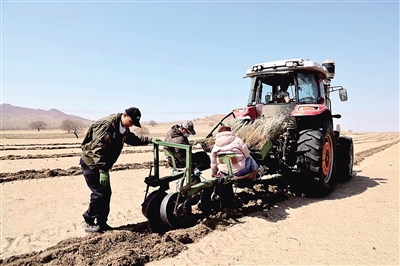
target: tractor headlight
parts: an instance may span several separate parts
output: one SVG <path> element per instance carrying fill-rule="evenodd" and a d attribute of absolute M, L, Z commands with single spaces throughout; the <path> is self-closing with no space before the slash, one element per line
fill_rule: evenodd
<path fill-rule="evenodd" d="M 259 66 L 253 66 L 252 71 L 253 69 L 253 72 L 261 71 L 263 68 L 263 66 L 261 65 L 257 65 Z"/>

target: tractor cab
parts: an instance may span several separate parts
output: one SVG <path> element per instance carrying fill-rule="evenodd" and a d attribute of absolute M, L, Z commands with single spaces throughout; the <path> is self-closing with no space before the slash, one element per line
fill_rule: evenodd
<path fill-rule="evenodd" d="M 247 70 L 245 78 L 251 78 L 250 90 L 247 105 L 245 108 L 234 109 L 235 117 L 254 120 L 258 117 L 263 116 L 270 116 L 280 112 L 286 113 L 288 115 L 293 111 L 296 105 L 311 104 L 325 105 L 327 109 L 331 110 L 330 92 L 340 89 L 340 98 L 343 102 L 347 100 L 347 93 L 345 89 L 340 86 L 334 87 L 330 87 L 330 81 L 334 76 L 334 61 L 325 61 L 322 66 L 319 64 L 311 61 L 299 59 L 291 59 L 258 64 Z"/>

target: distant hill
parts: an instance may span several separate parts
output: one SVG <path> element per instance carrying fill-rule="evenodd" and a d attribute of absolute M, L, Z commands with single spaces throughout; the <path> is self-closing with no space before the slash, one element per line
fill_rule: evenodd
<path fill-rule="evenodd" d="M 85 125 L 90 126 L 93 121 L 85 118 L 74 115 L 64 113 L 56 109 L 52 109 L 48 110 L 27 108 L 25 107 L 14 106 L 10 104 L 5 103 L 0 105 L 0 118 L 1 116 L 0 130 L 13 130 L 28 129 L 31 122 L 40 120 L 45 122 L 49 129 L 58 129 L 64 119 L 78 120 L 82 121 Z M 197 125 L 202 124 L 210 125 L 214 125 L 220 121 L 226 114 L 215 114 L 201 118 L 190 119 Z M 180 123 L 183 121 L 175 121 L 161 122 L 155 121 L 160 124 L 169 124 Z M 149 121 L 142 121 L 141 124 L 148 126 Z"/>
<path fill-rule="evenodd" d="M 22 107 L 15 106 L 5 103 L 0 105 L 0 111 L 1 123 L 0 130 L 27 129 L 31 122 L 40 120 L 45 122 L 48 126 L 48 128 L 58 128 L 64 119 L 78 120 L 82 121 L 84 124 L 89 126 L 93 121 L 77 116 L 64 113 L 56 109 L 45 110 L 39 109 L 34 109 Z"/>

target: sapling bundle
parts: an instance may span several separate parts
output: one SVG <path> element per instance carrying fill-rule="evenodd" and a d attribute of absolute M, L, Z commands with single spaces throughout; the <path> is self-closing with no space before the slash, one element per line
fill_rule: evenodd
<path fill-rule="evenodd" d="M 229 125 L 236 136 L 242 139 L 247 145 L 249 149 L 256 150 L 260 150 L 269 139 L 275 137 L 275 135 L 281 132 L 283 128 L 284 120 L 285 122 L 286 115 L 280 113 L 270 117 L 262 117 L 258 118 L 252 123 L 243 123 L 243 121 L 236 119 L 230 121 Z"/>
<path fill-rule="evenodd" d="M 264 145 L 270 138 L 274 138 L 274 136 L 282 131 L 284 127 L 284 123 L 287 115 L 280 113 L 268 118 L 264 117 L 257 118 L 253 123 L 248 122 L 242 119 L 233 119 L 229 121 L 226 125 L 230 127 L 232 131 L 235 135 L 243 140 L 251 150 L 260 150 Z M 214 137 L 208 138 L 205 143 L 211 150 L 215 142 L 215 135 Z"/>

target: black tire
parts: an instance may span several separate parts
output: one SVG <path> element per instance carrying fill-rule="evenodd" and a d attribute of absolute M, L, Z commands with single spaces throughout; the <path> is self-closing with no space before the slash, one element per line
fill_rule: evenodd
<path fill-rule="evenodd" d="M 232 208 L 235 202 L 235 195 L 234 195 L 232 183 L 228 182 L 230 183 L 225 184 L 221 183 L 216 185 L 216 187 L 213 186 L 205 189 L 202 192 L 200 201 L 198 205 L 199 209 L 202 211 L 205 216 L 207 216 L 212 213 L 216 213 L 225 208 Z"/>
<path fill-rule="evenodd" d="M 160 215 L 160 210 L 161 204 L 164 198 L 167 194 L 165 191 L 160 190 L 156 190 L 149 194 L 146 198 L 142 204 L 142 213 L 149 221 L 151 223 L 152 227 L 156 228 L 160 226 L 162 222 Z"/>
<path fill-rule="evenodd" d="M 186 203 L 186 199 L 178 192 L 168 194 L 162 200 L 159 212 L 162 221 L 165 225 L 170 227 L 171 229 L 184 228 L 188 227 L 192 225 L 192 220 L 190 217 L 192 213 L 190 205 Z M 178 205 L 182 204 L 184 205 L 185 213 L 180 213 L 177 209 L 177 213 L 175 213 L 175 208 L 178 203 Z"/>
<path fill-rule="evenodd" d="M 221 206 L 220 201 L 212 199 L 212 195 L 214 192 L 214 186 L 204 189 L 201 193 L 200 201 L 198 204 L 199 209 L 201 210 L 204 215 L 205 216 L 209 216 L 211 213 L 220 211 L 221 210 Z"/>
<path fill-rule="evenodd" d="M 349 181 L 353 176 L 354 151 L 353 141 L 352 138 L 344 136 L 340 136 L 338 140 L 337 147 L 337 154 L 336 175 L 336 179 L 339 181 Z"/>
<path fill-rule="evenodd" d="M 331 126 L 328 125 L 325 130 L 310 129 L 301 131 L 298 143 L 298 152 L 302 154 L 303 164 L 305 168 L 304 176 L 310 181 L 310 185 L 305 192 L 307 196 L 318 197 L 324 197 L 330 194 L 334 184 L 336 151 L 336 146 L 334 134 Z"/>

